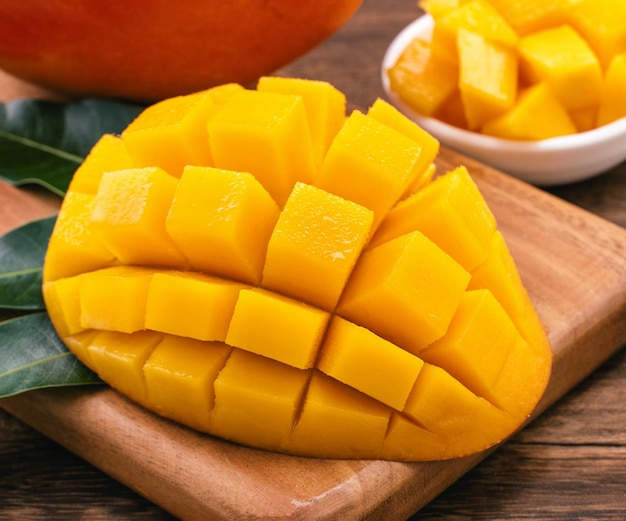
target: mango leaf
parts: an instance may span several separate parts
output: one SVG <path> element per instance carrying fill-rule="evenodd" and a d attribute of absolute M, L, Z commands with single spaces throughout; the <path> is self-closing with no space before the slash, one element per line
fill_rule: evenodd
<path fill-rule="evenodd" d="M 50 217 L 28 223 L 0 237 L 0 308 L 5 308 L 19 310 L 41 310 L 45 308 L 41 290 L 43 264 L 48 241 L 57 217 Z"/>
<path fill-rule="evenodd" d="M 47 314 L 42 312 L 30 314 L 0 323 L 0 398 L 39 388 L 96 384 L 101 382 L 97 375 L 84 366 L 64 345 L 58 337 Z"/>
<path fill-rule="evenodd" d="M 144 107 L 106 100 L 88 99 L 70 103 L 26 99 L 0 104 L 0 177 L 16 186 L 28 184 L 38 184 L 61 196 L 65 193 L 74 172 L 97 140 L 105 133 L 120 133 L 139 113 Z"/>

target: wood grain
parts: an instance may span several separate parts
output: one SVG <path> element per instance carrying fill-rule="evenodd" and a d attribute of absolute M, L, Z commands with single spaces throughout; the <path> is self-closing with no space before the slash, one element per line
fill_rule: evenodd
<path fill-rule="evenodd" d="M 487 454 L 451 461 L 409 464 L 396 462 L 312 460 L 252 450 L 198 434 L 141 409 L 107 388 L 91 389 L 56 389 L 25 393 L 2 401 L 3 408 L 181 519 L 338 519 L 381 519 L 406 517 L 417 511 L 479 462 Z M 466 163 L 496 216 L 540 316 L 547 329 L 555 357 L 553 377 L 538 412 L 545 409 L 606 360 L 626 341 L 626 264 L 626 231 L 537 189 L 445 150 L 438 161 L 442 170 Z"/>

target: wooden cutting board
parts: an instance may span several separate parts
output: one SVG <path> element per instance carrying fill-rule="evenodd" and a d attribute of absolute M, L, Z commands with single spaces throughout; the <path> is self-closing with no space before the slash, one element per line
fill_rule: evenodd
<path fill-rule="evenodd" d="M 285 519 L 314 520 L 399 519 L 409 517 L 489 454 L 485 453 L 453 461 L 418 463 L 320 460 L 292 457 L 244 448 L 200 434 L 148 413 L 106 387 L 39 390 L 0 400 L 1 407 L 183 520 L 224 520 Z M 555 355 L 551 383 L 535 415 L 547 408 L 626 343 L 626 230 L 541 191 L 447 150 L 443 150 L 438 163 L 442 171 L 462 163 L 468 166 L 493 211 L 548 334 Z M 0 183 L 0 233 L 54 211 L 58 202 Z"/>

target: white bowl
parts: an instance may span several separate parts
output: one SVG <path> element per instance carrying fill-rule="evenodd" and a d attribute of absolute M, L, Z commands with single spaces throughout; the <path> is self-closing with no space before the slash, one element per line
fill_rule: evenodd
<path fill-rule="evenodd" d="M 398 57 L 415 37 L 430 38 L 434 23 L 431 15 L 423 15 L 398 34 L 385 53 L 382 65 L 382 83 L 388 98 L 397 108 L 448 147 L 535 185 L 546 186 L 575 182 L 601 174 L 626 160 L 626 117 L 594 130 L 571 135 L 530 142 L 509 140 L 492 137 L 454 127 L 436 119 L 422 116 L 406 105 L 390 87 L 387 70 L 394 65 Z"/>

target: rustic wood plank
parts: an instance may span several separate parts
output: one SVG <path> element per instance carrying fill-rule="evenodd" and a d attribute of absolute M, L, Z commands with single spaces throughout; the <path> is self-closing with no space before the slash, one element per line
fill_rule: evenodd
<path fill-rule="evenodd" d="M 102 521 L 132 519 L 159 521 L 169 521 L 175 518 L 147 500 L 138 495 L 103 473 L 94 471 L 92 466 L 47 438 L 38 435 L 29 427 L 0 410 L 0 432 L 4 435 L 0 440 L 0 491 L 0 520 L 37 521 L 55 519 L 88 519 L 92 521 Z M 86 505 L 78 518 L 75 505 Z M 63 479 L 58 479 L 61 468 Z"/>

